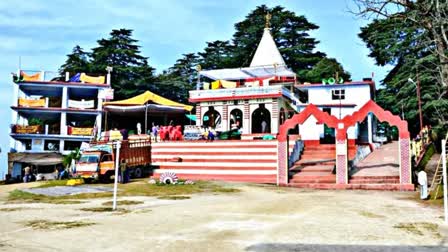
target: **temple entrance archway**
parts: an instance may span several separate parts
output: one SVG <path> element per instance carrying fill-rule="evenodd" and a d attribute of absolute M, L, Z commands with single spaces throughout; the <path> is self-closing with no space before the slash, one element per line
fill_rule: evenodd
<path fill-rule="evenodd" d="M 203 126 L 215 128 L 216 126 L 221 124 L 221 116 L 219 112 L 215 110 L 213 106 L 211 106 L 208 111 L 204 114 L 203 119 Z"/>
<path fill-rule="evenodd" d="M 253 111 L 252 116 L 252 121 L 251 119 L 252 125 L 252 133 L 270 133 L 271 131 L 271 116 L 269 110 L 265 108 L 264 104 L 260 104 L 258 109 L 257 107 L 257 109 Z"/>
<path fill-rule="evenodd" d="M 387 122 L 391 126 L 395 126 L 398 130 L 399 135 L 398 148 L 399 176 L 400 178 L 400 184 L 402 184 L 402 189 L 406 189 L 410 188 L 412 181 L 411 171 L 410 138 L 407 122 L 396 115 L 393 115 L 390 111 L 386 111 L 377 104 L 374 101 L 370 100 L 356 112 L 351 115 L 345 116 L 340 123 L 340 127 L 344 134 L 346 135 L 348 128 L 362 122 L 371 114 L 376 117 L 379 122 Z"/>
<path fill-rule="evenodd" d="M 287 138 L 288 130 L 295 127 L 298 124 L 302 124 L 312 115 L 316 118 L 319 123 L 324 123 L 329 127 L 335 128 L 336 132 L 336 183 L 348 185 L 348 159 L 347 136 L 347 130 L 351 127 L 362 121 L 371 113 L 375 115 L 380 122 L 386 121 L 392 126 L 396 126 L 399 131 L 399 149 L 400 179 L 401 189 L 406 190 L 413 188 L 411 181 L 411 173 L 410 144 L 409 133 L 406 121 L 401 120 L 398 116 L 393 115 L 388 111 L 386 111 L 374 102 L 370 100 L 356 112 L 351 115 L 346 116 L 342 119 L 338 119 L 320 110 L 313 104 L 308 105 L 301 113 L 295 115 L 280 126 L 278 138 L 278 180 L 279 186 L 288 184 L 287 144 Z"/>

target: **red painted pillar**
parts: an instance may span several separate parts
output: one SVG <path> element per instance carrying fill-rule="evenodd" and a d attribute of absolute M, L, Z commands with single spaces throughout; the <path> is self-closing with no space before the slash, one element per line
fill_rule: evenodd
<path fill-rule="evenodd" d="M 408 138 L 400 138 L 399 143 L 400 166 L 400 183 L 403 184 L 410 184 L 412 183 L 411 178 L 412 180 L 411 171 L 411 165 L 410 144 L 410 139 Z"/>
<path fill-rule="evenodd" d="M 345 139 L 337 139 L 336 142 L 336 183 L 339 184 L 348 184 L 348 157 L 347 144 L 347 140 Z"/>
<path fill-rule="evenodd" d="M 288 175 L 287 148 L 288 150 L 287 141 L 283 140 L 279 140 L 278 142 L 277 155 L 278 153 L 277 166 L 277 185 L 284 186 L 288 185 Z"/>

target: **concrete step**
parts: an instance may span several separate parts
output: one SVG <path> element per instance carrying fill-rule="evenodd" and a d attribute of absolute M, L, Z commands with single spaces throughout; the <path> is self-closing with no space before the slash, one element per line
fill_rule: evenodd
<path fill-rule="evenodd" d="M 334 167 L 333 165 L 317 165 L 313 166 L 309 166 L 299 167 L 296 168 L 300 169 L 300 173 L 320 172 L 325 172 L 330 173 L 333 171 Z"/>
<path fill-rule="evenodd" d="M 326 190 L 335 189 L 360 190 L 370 190 L 393 191 L 412 191 L 415 189 L 413 184 L 409 184 L 405 185 L 401 184 L 365 184 L 361 185 L 345 184 L 332 184 L 312 183 L 289 183 L 288 186 L 291 187 L 299 188 L 322 189 Z"/>
<path fill-rule="evenodd" d="M 336 179 L 335 175 L 326 173 L 313 173 L 309 172 L 311 173 L 301 174 L 297 174 L 293 175 L 290 181 L 292 183 L 335 183 Z"/>
<path fill-rule="evenodd" d="M 386 175 L 385 176 L 371 175 L 373 176 L 365 175 L 360 176 L 362 175 L 355 175 L 350 177 L 352 178 L 350 179 L 374 179 L 378 178 L 389 179 L 399 179 L 399 176 L 392 176 Z"/>
<path fill-rule="evenodd" d="M 334 150 L 336 149 L 335 145 L 327 144 L 324 144 L 320 145 L 311 145 L 309 146 L 305 145 L 304 149 L 307 150 Z"/>
<path fill-rule="evenodd" d="M 349 182 L 351 184 L 399 184 L 400 180 L 398 179 L 392 178 L 394 179 L 388 178 L 374 178 L 370 179 L 350 179 Z"/>
<path fill-rule="evenodd" d="M 304 166 L 322 165 L 333 165 L 335 164 L 335 160 L 334 158 L 332 159 L 306 159 L 308 160 L 302 159 L 295 163 L 295 165 Z"/>
<path fill-rule="evenodd" d="M 287 185 L 290 187 L 301 188 L 320 189 L 328 190 L 329 189 L 344 189 L 342 188 L 338 188 L 338 185 L 334 183 L 299 183 L 291 182 Z"/>

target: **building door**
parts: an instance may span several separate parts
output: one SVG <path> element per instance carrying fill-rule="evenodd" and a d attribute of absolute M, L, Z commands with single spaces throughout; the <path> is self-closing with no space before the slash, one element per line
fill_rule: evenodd
<path fill-rule="evenodd" d="M 335 144 L 335 129 L 327 126 L 328 125 L 324 124 L 324 131 L 322 136 L 321 134 L 320 143 L 323 144 Z M 325 112 L 331 115 L 331 108 L 323 108 L 323 112 Z"/>
<path fill-rule="evenodd" d="M 271 131 L 270 127 L 271 123 L 271 118 L 269 110 L 265 108 L 264 104 L 260 104 L 258 108 L 252 113 L 252 132 L 250 132 L 254 134 L 257 133 L 270 133 Z"/>

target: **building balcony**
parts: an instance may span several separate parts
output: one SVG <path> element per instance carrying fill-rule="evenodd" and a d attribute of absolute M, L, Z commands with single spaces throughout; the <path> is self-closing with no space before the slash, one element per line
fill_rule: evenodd
<path fill-rule="evenodd" d="M 93 137 L 90 135 L 71 135 L 51 134 L 39 133 L 41 132 L 37 133 L 11 133 L 10 136 L 15 139 L 17 140 L 34 139 L 39 139 L 58 140 L 81 141 L 88 141 Z"/>
<path fill-rule="evenodd" d="M 18 138 L 25 137 L 30 138 L 37 138 L 41 137 L 46 138 L 63 138 L 67 137 L 72 138 L 76 138 L 80 137 L 82 138 L 87 137 L 91 137 L 93 132 L 94 128 L 93 126 L 89 127 L 81 127 L 65 126 L 64 132 L 67 132 L 67 134 L 61 134 L 62 132 L 59 124 L 54 124 L 50 125 L 46 124 L 44 125 L 31 125 L 33 126 L 25 125 L 27 126 L 21 125 L 11 125 L 11 136 Z"/>
<path fill-rule="evenodd" d="M 64 112 L 78 114 L 89 114 L 96 115 L 103 112 L 101 111 L 103 110 L 93 109 L 89 109 L 71 108 L 51 107 L 27 107 L 15 106 L 11 106 L 11 109 L 16 110 L 14 111 L 22 112 L 30 114 L 51 113 L 59 113 Z"/>
<path fill-rule="evenodd" d="M 60 73 L 52 71 L 46 71 L 24 70 L 19 70 L 17 74 L 13 74 L 13 81 L 19 85 L 30 85 L 53 86 L 66 86 L 71 87 L 94 88 L 103 87 L 107 88 L 110 87 L 110 83 L 107 83 L 108 78 L 102 74 L 103 75 L 94 74 L 72 74 L 72 76 L 67 72 L 65 76 L 61 76 Z"/>
<path fill-rule="evenodd" d="M 281 86 L 264 86 L 262 87 L 253 88 L 251 87 L 243 87 L 220 89 L 202 90 L 198 90 L 190 91 L 189 94 L 190 96 L 189 101 L 192 102 L 211 101 L 216 100 L 234 100 L 243 99 L 262 98 L 266 98 L 281 97 L 283 90 L 288 90 Z"/>

